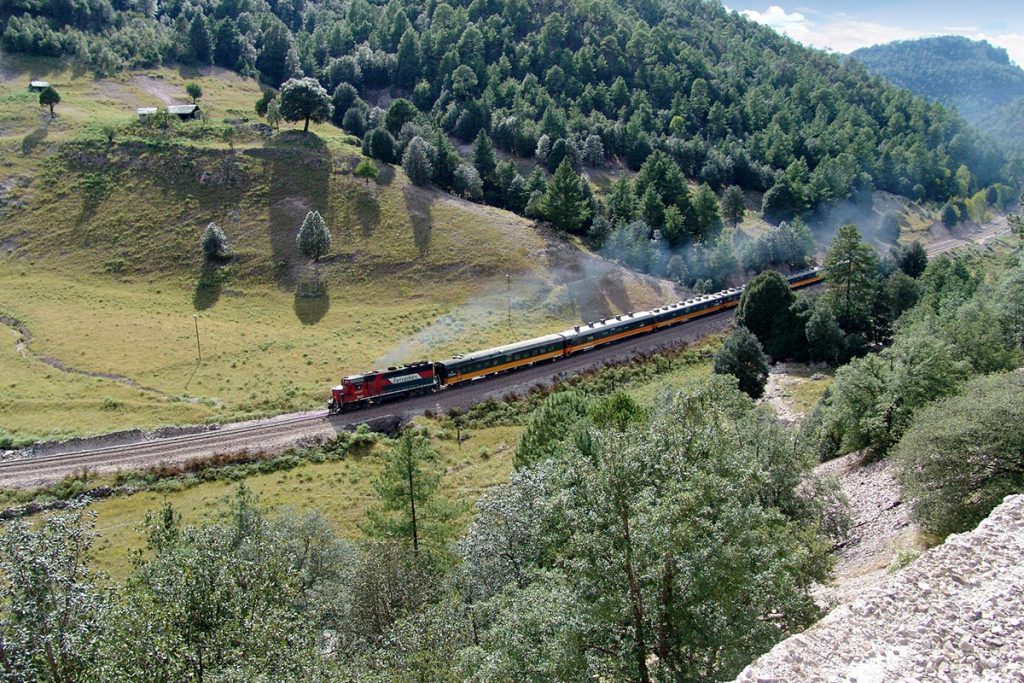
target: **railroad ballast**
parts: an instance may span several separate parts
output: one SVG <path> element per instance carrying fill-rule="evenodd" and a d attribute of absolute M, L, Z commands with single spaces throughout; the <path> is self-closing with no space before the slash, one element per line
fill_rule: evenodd
<path fill-rule="evenodd" d="M 328 407 L 330 414 L 380 402 L 440 391 L 450 386 L 546 361 L 571 356 L 620 340 L 674 326 L 736 306 L 744 288 L 740 287 L 696 297 L 650 310 L 623 314 L 602 320 L 579 325 L 562 332 L 454 357 L 443 361 L 420 361 L 411 364 L 349 376 L 332 389 Z M 823 275 L 822 267 L 815 267 L 789 275 L 787 280 L 791 288 L 796 289 L 821 282 Z"/>

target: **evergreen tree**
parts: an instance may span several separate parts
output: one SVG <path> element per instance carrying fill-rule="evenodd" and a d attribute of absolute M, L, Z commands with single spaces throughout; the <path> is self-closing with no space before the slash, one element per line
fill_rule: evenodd
<path fill-rule="evenodd" d="M 41 106 L 46 106 L 49 108 L 51 119 L 55 118 L 54 107 L 62 101 L 59 93 L 52 86 L 48 86 L 40 92 L 38 99 Z"/>
<path fill-rule="evenodd" d="M 383 128 L 375 128 L 364 137 L 362 150 L 365 155 L 389 163 L 394 163 L 396 160 L 396 142 L 391 134 Z"/>
<path fill-rule="evenodd" d="M 810 360 L 827 362 L 833 364 L 838 363 L 842 354 L 844 345 L 844 333 L 840 328 L 829 306 L 825 304 L 824 300 L 819 299 L 806 323 L 805 331 L 808 347 L 808 355 Z"/>
<path fill-rule="evenodd" d="M 368 510 L 364 531 L 371 538 L 408 543 L 417 557 L 422 549 L 442 553 L 453 532 L 454 508 L 437 494 L 443 477 L 435 454 L 424 437 L 406 431 L 387 455 L 382 471 L 373 484 L 379 502 Z"/>
<path fill-rule="evenodd" d="M 757 338 L 744 327 L 739 327 L 726 339 L 722 347 L 714 357 L 713 367 L 716 374 L 733 375 L 738 381 L 739 389 L 755 399 L 762 397 L 769 373 L 767 358 Z"/>
<path fill-rule="evenodd" d="M 188 37 L 188 46 L 189 56 L 192 61 L 199 64 L 211 64 L 213 57 L 213 40 L 206 16 L 201 12 L 197 12 L 190 25 Z"/>
<path fill-rule="evenodd" d="M 653 186 L 648 186 L 646 190 L 641 197 L 639 202 L 638 211 L 639 217 L 651 227 L 657 229 L 661 229 L 665 223 L 665 207 L 660 197 Z"/>
<path fill-rule="evenodd" d="M 353 106 L 344 113 L 342 124 L 342 129 L 353 135 L 361 137 L 365 133 L 367 124 L 365 114 L 361 108 Z"/>
<path fill-rule="evenodd" d="M 571 440 L 576 428 L 584 419 L 587 414 L 587 401 L 579 392 L 568 391 L 555 393 L 545 399 L 532 414 L 517 443 L 514 461 L 516 468 L 523 468 L 548 459 L 559 457 L 571 446 Z"/>
<path fill-rule="evenodd" d="M 193 103 L 197 103 L 198 99 L 202 97 L 203 93 L 201 86 L 197 83 L 191 82 L 186 85 L 186 92 L 191 99 Z"/>
<path fill-rule="evenodd" d="M 331 235 L 324 219 L 318 211 L 310 211 L 304 219 L 296 238 L 297 247 L 300 253 L 316 262 L 331 251 L 332 240 Z"/>
<path fill-rule="evenodd" d="M 263 76 L 263 80 L 272 85 L 280 84 L 292 75 L 296 67 L 294 42 L 291 32 L 279 20 L 273 20 L 268 30 L 264 31 L 262 48 L 256 61 L 256 66 Z"/>
<path fill-rule="evenodd" d="M 848 223 L 839 229 L 828 250 L 825 261 L 829 300 L 840 327 L 849 333 L 866 331 L 869 323 L 869 313 L 874 291 L 877 258 L 873 249 L 863 241 L 855 225 Z"/>
<path fill-rule="evenodd" d="M 280 109 L 282 117 L 287 121 L 304 121 L 303 131 L 307 133 L 310 121 L 321 122 L 328 120 L 331 116 L 332 110 L 331 100 L 323 86 L 314 78 L 293 79 L 284 83 L 281 88 Z"/>
<path fill-rule="evenodd" d="M 332 117 L 332 122 L 338 126 L 344 128 L 344 119 L 351 107 L 355 104 L 358 99 L 358 93 L 354 86 L 347 82 L 343 82 L 338 84 L 331 97 L 333 110 Z"/>
<path fill-rule="evenodd" d="M 419 136 L 415 136 L 408 144 L 402 158 L 402 167 L 406 174 L 415 185 L 426 185 L 432 180 L 434 172 L 433 165 L 433 159 L 436 154 L 436 150 Z"/>
<path fill-rule="evenodd" d="M 264 90 L 260 98 L 255 105 L 255 111 L 258 116 L 266 118 L 268 106 L 270 102 L 276 100 L 277 96 L 275 90 L 269 89 Z"/>
<path fill-rule="evenodd" d="M 796 298 L 785 279 L 776 271 L 766 271 L 761 273 L 744 288 L 737 309 L 736 318 L 738 323 L 754 334 L 763 346 L 773 357 L 780 358 L 792 356 L 798 350 L 793 348 L 794 337 L 793 330 L 799 326 L 799 322 L 791 310 Z M 795 344 L 802 340 L 804 330 L 800 329 Z"/>
<path fill-rule="evenodd" d="M 416 108 L 409 100 L 402 98 L 398 98 L 392 102 L 387 111 L 385 118 L 385 127 L 393 136 L 397 137 L 405 124 L 414 120 L 419 112 Z"/>
<path fill-rule="evenodd" d="M 201 242 L 202 250 L 206 261 L 213 261 L 225 258 L 228 254 L 227 239 L 222 229 L 213 222 L 206 226 Z"/>
<path fill-rule="evenodd" d="M 628 223 L 634 218 L 636 199 L 631 181 L 626 175 L 622 175 L 612 183 L 607 203 L 609 217 L 614 221 Z"/>
<path fill-rule="evenodd" d="M 402 36 L 398 45 L 396 75 L 396 82 L 400 87 L 411 88 L 415 84 L 420 74 L 421 66 L 421 60 L 420 45 L 417 32 L 411 26 Z"/>
<path fill-rule="evenodd" d="M 354 175 L 365 180 L 367 185 L 369 185 L 370 181 L 374 180 L 379 176 L 380 172 L 376 165 L 369 159 L 363 158 L 353 171 Z"/>
<path fill-rule="evenodd" d="M 213 57 L 214 63 L 224 68 L 241 70 L 242 66 L 241 62 L 244 40 L 238 30 L 236 22 L 230 17 L 226 17 L 218 24 L 214 41 L 215 47 Z"/>
<path fill-rule="evenodd" d="M 460 196 L 474 201 L 483 197 L 483 183 L 475 167 L 469 164 L 463 163 L 455 169 L 452 185 L 452 190 Z"/>
<path fill-rule="evenodd" d="M 282 119 L 279 103 L 275 100 L 271 100 L 268 105 L 266 114 L 267 122 L 274 130 L 278 130 Z"/>
<path fill-rule="evenodd" d="M 497 159 L 493 144 L 485 131 L 481 130 L 474 142 L 473 147 L 473 165 L 476 169 L 484 185 L 485 191 L 493 188 L 495 184 L 495 173 L 497 166 Z"/>
<path fill-rule="evenodd" d="M 924 273 L 928 263 L 928 258 L 927 253 L 919 241 L 916 240 L 908 245 L 900 247 L 894 254 L 899 268 L 905 273 L 911 277 L 916 279 Z"/>
<path fill-rule="evenodd" d="M 708 241 L 716 236 L 721 231 L 721 220 L 717 198 L 712 189 L 706 184 L 702 184 L 694 195 L 692 203 L 694 219 L 698 233 L 696 238 L 702 241 Z"/>
<path fill-rule="evenodd" d="M 734 185 L 727 188 L 722 197 L 721 203 L 723 216 L 728 223 L 734 227 L 742 221 L 745 215 L 745 198 L 741 189 Z"/>
<path fill-rule="evenodd" d="M 567 159 L 563 160 L 553 176 L 546 192 L 541 200 L 539 208 L 544 218 L 559 228 L 568 232 L 578 233 L 589 217 L 591 210 L 581 190 L 581 179 L 573 170 Z"/>

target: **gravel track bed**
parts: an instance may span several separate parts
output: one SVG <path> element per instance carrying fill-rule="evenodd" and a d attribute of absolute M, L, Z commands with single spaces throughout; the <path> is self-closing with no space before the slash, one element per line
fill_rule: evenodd
<path fill-rule="evenodd" d="M 219 455 L 230 455 L 244 452 L 270 454 L 280 453 L 298 444 L 322 442 L 363 423 L 381 422 L 391 425 L 428 411 L 440 412 L 455 408 L 466 408 L 484 400 L 523 393 L 537 386 L 549 386 L 553 381 L 618 362 L 692 343 L 727 328 L 734 320 L 734 312 L 729 310 L 669 329 L 631 339 L 589 352 L 476 381 L 438 393 L 385 404 L 329 418 L 325 411 L 290 414 L 268 419 L 204 429 L 169 438 L 154 437 L 152 433 L 130 432 L 113 439 L 103 436 L 92 439 L 78 439 L 37 451 L 32 447 L 9 453 L 0 464 L 0 487 L 28 487 L 52 484 L 84 470 L 96 474 L 110 474 L 120 470 L 141 469 L 165 464 L 175 465 Z"/>
<path fill-rule="evenodd" d="M 792 681 L 862 683 L 933 681 L 951 682 L 976 681 L 997 683 L 1024 682 L 1024 548 L 1024 494 L 1007 497 L 974 531 L 955 535 L 876 587 L 838 608 L 808 630 L 783 641 L 742 672 L 736 683 L 779 683 Z"/>

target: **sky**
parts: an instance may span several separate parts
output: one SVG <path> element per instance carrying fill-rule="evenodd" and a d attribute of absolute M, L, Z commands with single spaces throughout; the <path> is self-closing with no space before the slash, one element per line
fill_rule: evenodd
<path fill-rule="evenodd" d="M 753 20 L 766 24 L 800 42 L 815 47 L 846 54 L 858 48 L 893 41 L 940 35 L 962 35 L 977 40 L 984 39 L 997 46 L 1005 48 L 1014 62 L 1024 68 L 1024 1 L 1013 2 L 1009 0 L 954 2 L 939 0 L 891 0 L 887 2 L 848 0 L 776 0 L 772 2 L 731 1 L 725 3 L 728 8 L 737 11 Z"/>

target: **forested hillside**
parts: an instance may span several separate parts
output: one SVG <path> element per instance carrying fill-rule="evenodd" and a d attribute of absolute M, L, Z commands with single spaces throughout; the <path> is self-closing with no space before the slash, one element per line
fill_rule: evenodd
<path fill-rule="evenodd" d="M 1012 63 L 1005 49 L 996 47 L 985 41 L 975 41 L 959 36 L 944 36 L 910 41 L 900 41 L 856 50 L 851 56 L 866 66 L 868 70 L 918 94 L 957 109 L 971 123 L 997 140 L 1024 143 L 1024 69 Z"/>
<path fill-rule="evenodd" d="M 780 221 L 876 188 L 919 199 L 944 200 L 956 191 L 954 173 L 966 165 L 978 190 L 1006 177 L 1005 159 L 985 144 L 954 114 L 869 76 L 861 66 L 800 46 L 711 2 L 496 0 L 425 4 L 392 0 L 388 3 L 230 0 L 200 4 L 94 0 L 73 2 L 7 2 L 1 45 L 9 51 L 75 56 L 100 73 L 166 61 L 224 65 L 276 87 L 291 77 L 314 76 L 334 98 L 319 114 L 365 139 L 364 150 L 387 161 L 398 161 L 416 134 L 426 141 L 415 153 L 441 167 L 423 178 L 465 195 L 481 194 L 489 203 L 550 218 L 543 206 L 528 206 L 547 190 L 540 175 L 526 180 L 530 168 L 491 165 L 488 144 L 554 170 L 567 158 L 575 171 L 613 161 L 637 170 L 655 149 L 663 150 L 687 177 L 717 192 L 731 185 L 766 193 L 764 205 L 768 218 Z M 678 210 L 683 239 L 702 239 L 702 227 L 688 192 L 672 194 L 657 186 L 651 199 Z M 450 165 L 450 145 L 438 130 L 465 142 L 477 141 L 479 180 Z M 572 231 L 586 231 L 594 214 L 581 196 L 581 210 L 559 226 Z M 639 193 L 622 222 L 641 217 Z M 671 228 L 672 213 L 652 212 L 664 222 L 648 229 Z M 387 110 L 396 97 L 413 105 Z"/>

